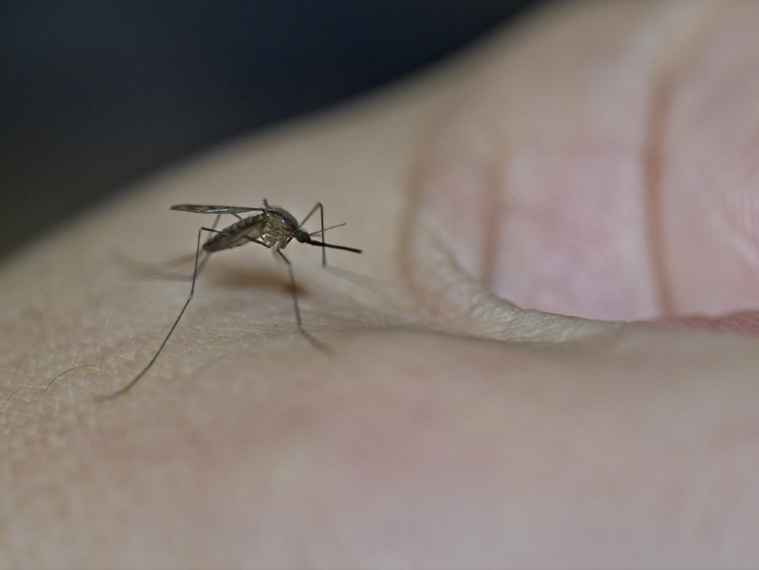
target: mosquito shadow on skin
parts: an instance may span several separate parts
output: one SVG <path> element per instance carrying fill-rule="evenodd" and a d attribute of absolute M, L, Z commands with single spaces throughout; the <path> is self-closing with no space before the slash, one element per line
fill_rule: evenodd
<path fill-rule="evenodd" d="M 239 289 L 256 289 L 290 293 L 290 285 L 285 267 L 266 268 L 245 266 L 236 263 L 226 263 L 209 271 L 207 268 L 208 275 L 204 274 L 199 278 L 198 285 L 199 290 L 212 288 Z M 308 295 L 308 287 L 299 281 L 297 285 L 298 295 Z M 209 265 L 214 262 L 212 259 Z"/>
<path fill-rule="evenodd" d="M 272 268 L 257 264 L 254 266 L 236 261 L 210 259 L 208 265 L 219 266 L 203 272 L 198 278 L 199 287 L 216 286 L 226 288 L 258 288 L 277 291 L 281 290 L 290 291 L 290 286 L 285 268 L 278 272 L 279 262 Z M 129 275 L 138 280 L 177 281 L 192 282 L 192 270 L 195 254 L 182 255 L 154 264 L 142 262 L 115 248 L 111 256 L 114 262 L 121 266 Z M 298 282 L 298 293 L 308 295 L 308 287 Z M 188 272 L 174 271 L 174 267 L 187 266 Z"/>
<path fill-rule="evenodd" d="M 135 279 L 167 281 L 183 281 L 192 282 L 192 277 L 193 264 L 195 257 L 195 253 L 175 257 L 155 264 L 140 261 L 123 252 L 120 248 L 114 248 L 110 256 L 112 261 L 126 272 L 131 277 Z M 189 269 L 185 272 L 175 268 L 181 267 L 183 264 Z"/>

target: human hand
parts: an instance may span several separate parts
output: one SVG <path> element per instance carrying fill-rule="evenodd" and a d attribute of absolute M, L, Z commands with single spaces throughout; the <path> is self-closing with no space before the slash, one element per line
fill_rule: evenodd
<path fill-rule="evenodd" d="M 746 566 L 757 559 L 759 408 L 756 339 L 626 322 L 756 306 L 754 103 L 757 79 L 754 3 L 626 3 L 565 5 L 438 71 L 370 101 L 241 143 L 156 180 L 145 189 L 20 254 L 1 275 L 6 398 L 3 441 L 5 515 L 0 547 L 7 566 L 392 566 L 469 567 Z M 168 213 L 168 205 L 190 202 L 258 206 L 263 196 L 301 216 L 319 199 L 331 221 L 350 224 L 330 233 L 335 242 L 365 249 L 362 256 L 334 253 L 332 264 L 384 280 L 390 300 L 319 271 L 317 251 L 290 245 L 306 329 L 337 351 L 327 359 L 295 333 L 285 270 L 255 245 L 212 257 L 185 318 L 154 368 L 128 395 L 98 406 L 91 400 L 126 383 L 150 357 L 187 294 L 187 284 L 127 281 L 109 257 L 113 244 L 149 262 L 189 252 L 200 223 L 196 216 Z M 699 326 L 746 331 L 751 314 L 729 320 L 699 321 Z"/>

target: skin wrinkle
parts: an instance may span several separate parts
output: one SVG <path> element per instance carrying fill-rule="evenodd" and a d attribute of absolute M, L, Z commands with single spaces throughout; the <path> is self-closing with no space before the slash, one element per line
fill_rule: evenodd
<path fill-rule="evenodd" d="M 425 223 L 423 213 L 417 223 L 408 226 L 414 229 L 409 238 L 412 246 L 406 250 L 409 277 L 419 290 L 418 294 L 431 319 L 449 332 L 512 342 L 536 342 L 559 343 L 570 341 L 585 341 L 589 339 L 612 334 L 620 328 L 620 323 L 597 321 L 575 317 L 560 316 L 535 310 L 525 310 L 493 294 L 461 269 L 453 255 L 444 245 L 443 240 L 436 232 L 437 225 Z M 446 307 L 442 313 L 439 307 Z"/>
<path fill-rule="evenodd" d="M 659 316 L 664 317 L 672 314 L 675 305 L 673 297 L 673 285 L 670 280 L 666 257 L 666 250 L 663 246 L 664 242 L 664 215 L 661 195 L 664 190 L 662 174 L 663 162 L 665 122 L 670 103 L 671 90 L 665 80 L 654 87 L 648 118 L 647 140 L 644 144 L 643 161 L 643 192 L 644 208 L 647 213 L 647 225 L 648 247 L 651 265 L 651 272 L 654 282 L 654 298 Z"/>
<path fill-rule="evenodd" d="M 492 156 L 493 149 L 498 148 L 493 142 L 492 137 L 485 136 L 486 144 L 490 149 L 486 149 L 487 157 L 484 162 L 488 169 L 482 177 L 485 182 L 485 190 L 487 197 L 481 202 L 484 209 L 484 239 L 481 245 L 482 250 L 481 255 L 483 261 L 481 271 L 482 282 L 492 291 L 495 283 L 496 260 L 498 253 L 498 244 L 496 236 L 500 221 L 500 189 L 504 182 L 501 172 Z M 481 130 L 486 131 L 484 125 Z M 492 133 L 492 129 L 487 131 Z"/>
<path fill-rule="evenodd" d="M 719 9 L 708 5 L 702 8 L 705 12 L 701 19 L 695 22 L 684 38 L 680 39 L 680 49 L 669 48 L 666 52 L 672 54 L 657 70 L 650 101 L 643 155 L 644 194 L 645 208 L 648 213 L 648 244 L 655 287 L 654 291 L 660 317 L 666 318 L 675 314 L 677 310 L 670 266 L 667 257 L 666 236 L 664 228 L 665 216 L 663 195 L 666 190 L 663 170 L 667 164 L 667 129 L 672 108 L 673 84 L 676 78 L 675 70 L 689 68 L 688 63 L 696 58 L 704 41 L 707 29 L 716 27 Z"/>

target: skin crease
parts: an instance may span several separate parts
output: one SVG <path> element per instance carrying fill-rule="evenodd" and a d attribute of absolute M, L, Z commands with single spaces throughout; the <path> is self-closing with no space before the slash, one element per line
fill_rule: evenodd
<path fill-rule="evenodd" d="M 758 77 L 757 3 L 686 2 L 585 3 L 548 10 L 420 78 L 344 109 L 239 142 L 169 171 L 124 198 L 42 239 L 7 262 L 0 275 L 2 410 L 0 417 L 0 566 L 22 567 L 749 567 L 759 558 L 759 352 L 754 338 L 613 322 L 748 309 L 757 305 L 756 158 Z M 259 206 L 264 197 L 301 217 L 320 199 L 329 223 L 349 222 L 327 233 L 330 242 L 363 248 L 363 255 L 330 251 L 331 264 L 353 271 L 364 288 L 319 270 L 319 250 L 294 243 L 285 251 L 294 263 L 305 327 L 337 351 L 331 359 L 315 350 L 295 331 L 285 270 L 259 245 L 214 255 L 200 280 L 194 301 L 157 364 L 131 392 L 105 405 L 92 400 L 127 383 L 148 361 L 186 297 L 188 283 L 136 279 L 113 258 L 115 247 L 144 262 L 156 262 L 190 252 L 199 228 L 213 217 L 166 211 L 177 202 Z M 596 322 L 516 307 L 598 318 Z"/>

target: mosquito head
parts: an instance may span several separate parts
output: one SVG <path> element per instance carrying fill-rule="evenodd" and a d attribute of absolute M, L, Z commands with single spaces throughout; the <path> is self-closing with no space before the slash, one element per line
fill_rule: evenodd
<path fill-rule="evenodd" d="M 310 243 L 310 238 L 309 234 L 305 230 L 301 228 L 297 228 L 294 232 L 294 236 L 297 241 L 301 243 Z"/>

